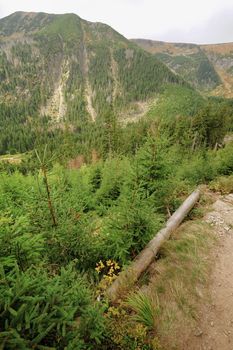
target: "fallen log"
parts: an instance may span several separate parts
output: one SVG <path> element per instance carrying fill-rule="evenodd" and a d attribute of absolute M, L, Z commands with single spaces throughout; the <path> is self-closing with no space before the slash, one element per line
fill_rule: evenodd
<path fill-rule="evenodd" d="M 121 272 L 117 278 L 108 289 L 106 292 L 107 297 L 113 302 L 117 300 L 119 292 L 123 288 L 128 284 L 132 284 L 136 282 L 140 276 L 148 267 L 153 261 L 164 242 L 169 239 L 170 235 L 174 232 L 199 199 L 201 193 L 199 188 L 190 195 L 168 220 L 165 227 L 158 232 L 155 236 L 146 246 L 127 269 Z"/>

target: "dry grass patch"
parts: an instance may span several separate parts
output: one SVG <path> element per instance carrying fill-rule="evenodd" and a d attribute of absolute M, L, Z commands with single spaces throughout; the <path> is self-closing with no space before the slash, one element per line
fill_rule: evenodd
<path fill-rule="evenodd" d="M 233 193 L 233 175 L 229 176 L 222 176 L 218 178 L 212 182 L 211 182 L 209 186 L 211 190 L 216 191 L 214 192 L 219 192 L 222 194 L 228 194 Z"/>
<path fill-rule="evenodd" d="M 199 300 L 208 302 L 209 297 L 205 287 L 211 267 L 211 262 L 208 254 L 215 241 L 214 236 L 209 225 L 203 221 L 195 220 L 184 223 L 177 231 L 173 238 L 165 244 L 161 250 L 159 259 L 150 268 L 147 278 L 142 279 L 143 283 L 147 281 L 147 285 L 141 286 L 139 291 L 134 293 L 130 298 L 129 305 L 137 315 L 138 321 L 147 326 L 148 319 L 154 324 L 153 331 L 153 335 L 159 338 L 162 346 L 164 350 L 182 349 L 181 345 L 184 339 L 188 337 L 198 323 L 197 313 Z"/>
<path fill-rule="evenodd" d="M 12 155 L 4 155 L 0 156 L 0 162 L 7 162 L 11 164 L 20 164 L 23 158 L 23 155 L 21 154 L 16 154 Z"/>

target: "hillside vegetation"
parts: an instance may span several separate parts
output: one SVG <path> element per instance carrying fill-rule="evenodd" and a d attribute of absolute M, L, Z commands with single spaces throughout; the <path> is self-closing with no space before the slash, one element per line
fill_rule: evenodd
<path fill-rule="evenodd" d="M 179 205 L 185 196 L 196 186 L 230 174 L 233 170 L 232 143 L 217 151 L 213 149 L 217 143 L 221 143 L 232 123 L 225 105 L 220 104 L 217 110 L 215 105 L 202 108 L 193 118 L 155 119 L 150 119 L 118 129 L 118 134 L 113 133 L 111 148 L 104 148 L 104 160 L 77 170 L 70 170 L 58 164 L 46 149 L 33 153 L 29 159 L 25 158 L 20 164 L 1 163 L 0 200 L 0 250 L 1 280 L 0 323 L 2 331 L 0 335 L 1 344 L 8 349 L 65 349 L 161 349 L 156 334 L 150 334 L 151 324 L 136 317 L 131 306 L 116 308 L 110 305 L 104 297 L 105 290 L 118 274 L 140 251 L 162 226 L 169 212 L 173 212 Z M 122 323 L 122 316 L 126 323 Z"/>
<path fill-rule="evenodd" d="M 107 288 L 156 234 L 189 193 L 200 184 L 211 184 L 213 189 L 232 190 L 233 146 L 231 139 L 233 120 L 232 100 L 204 97 L 192 87 L 149 53 L 145 52 L 104 24 L 86 22 L 74 14 L 54 15 L 18 12 L 0 21 L 0 154 L 0 219 L 0 348 L 16 350 L 53 350 L 162 350 L 156 325 L 161 315 L 158 299 L 151 300 L 140 294 L 130 298 L 119 305 L 112 305 L 106 297 Z M 179 267 L 188 256 L 196 236 L 190 235 L 191 241 L 186 237 L 172 246 L 179 251 L 185 250 L 186 255 L 179 254 Z M 140 105 L 146 106 L 144 117 L 123 123 L 125 116 Z M 190 290 L 190 282 L 194 284 L 191 273 L 184 288 Z M 202 237 L 198 236 L 197 244 L 202 246 Z M 197 254 L 189 261 L 194 265 Z M 228 142 L 223 141 L 228 133 Z M 163 313 L 164 320 L 170 317 Z M 166 276 L 173 274 L 173 268 Z M 187 262 L 186 271 L 191 266 Z M 178 306 L 180 299 L 175 297 Z M 160 289 L 162 295 L 164 283 Z"/>
<path fill-rule="evenodd" d="M 70 133 L 82 131 L 84 126 L 97 120 L 104 123 L 106 114 L 113 112 L 117 114 L 130 103 L 147 100 L 159 92 L 164 83 L 171 83 L 182 84 L 182 79 L 175 75 L 163 64 L 152 56 L 140 49 L 108 26 L 100 23 L 90 23 L 73 14 L 59 15 L 50 15 L 43 13 L 28 13 L 18 12 L 0 20 L 0 137 L 0 155 L 9 152 L 25 152 L 53 137 L 63 137 L 64 130 Z"/>

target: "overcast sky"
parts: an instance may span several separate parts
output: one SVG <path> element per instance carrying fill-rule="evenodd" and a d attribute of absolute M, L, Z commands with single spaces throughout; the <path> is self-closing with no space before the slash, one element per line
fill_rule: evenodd
<path fill-rule="evenodd" d="M 180 42 L 210 43 L 233 42 L 233 0 L 0 0 L 0 18 L 19 10 L 26 11 L 40 11 L 52 13 L 76 13 L 84 19 L 103 22 L 108 24 L 128 38 L 146 38 L 150 39 Z"/>

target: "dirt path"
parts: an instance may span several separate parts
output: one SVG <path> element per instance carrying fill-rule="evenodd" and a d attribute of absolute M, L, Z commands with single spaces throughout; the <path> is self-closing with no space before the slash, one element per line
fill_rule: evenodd
<path fill-rule="evenodd" d="M 199 314 L 199 323 L 197 329 L 193 333 L 184 348 L 188 350 L 233 350 L 233 195 L 222 197 L 213 204 L 213 211 L 207 214 L 206 219 L 215 229 L 216 235 L 219 237 L 218 246 L 214 253 L 215 264 L 210 279 L 209 289 L 210 303 L 201 306 Z"/>

